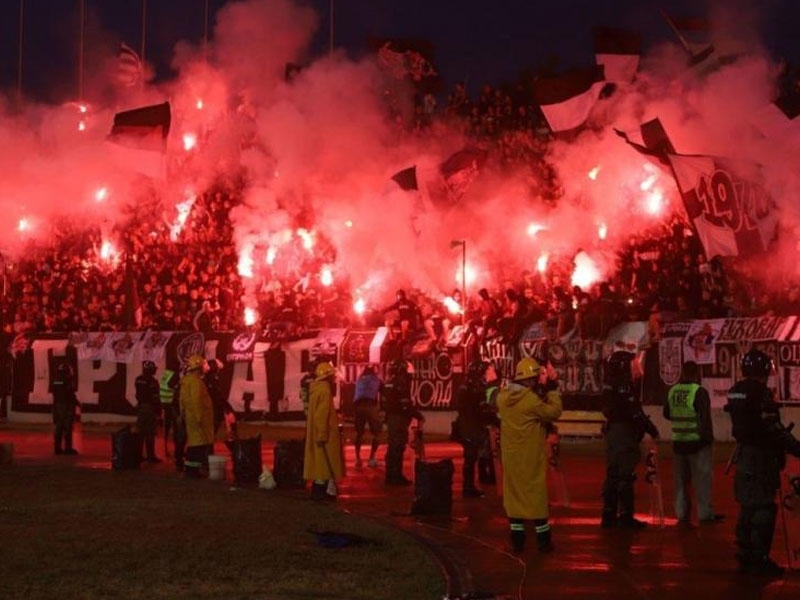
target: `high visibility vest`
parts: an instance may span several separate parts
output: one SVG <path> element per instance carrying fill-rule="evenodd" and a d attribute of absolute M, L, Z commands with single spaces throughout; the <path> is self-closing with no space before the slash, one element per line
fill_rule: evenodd
<path fill-rule="evenodd" d="M 162 404 L 170 404 L 173 402 L 175 391 L 169 384 L 175 374 L 172 370 L 165 369 L 159 381 L 159 396 Z"/>
<path fill-rule="evenodd" d="M 667 401 L 669 406 L 670 418 L 672 423 L 673 441 L 701 441 L 698 425 L 698 415 L 694 407 L 695 397 L 700 386 L 694 382 L 690 384 L 676 384 L 669 391 Z"/>

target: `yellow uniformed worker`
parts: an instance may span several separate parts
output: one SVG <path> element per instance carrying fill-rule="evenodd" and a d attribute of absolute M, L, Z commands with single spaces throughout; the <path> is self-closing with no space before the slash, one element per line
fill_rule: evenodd
<path fill-rule="evenodd" d="M 336 497 L 336 489 L 335 482 L 343 479 L 344 469 L 341 452 L 341 443 L 337 415 L 333 401 L 333 388 L 336 372 L 334 366 L 329 362 L 321 362 L 316 367 L 314 380 L 309 384 L 309 403 L 303 473 L 304 479 L 312 481 L 311 496 L 315 499 L 332 499 Z"/>
<path fill-rule="evenodd" d="M 562 412 L 562 401 L 558 391 L 557 374 L 553 366 L 543 367 L 534 359 L 526 357 L 518 362 L 513 382 L 497 394 L 497 404 L 501 427 L 500 437 L 503 466 L 503 494 L 504 508 L 509 519 L 511 545 L 514 552 L 522 552 L 525 544 L 525 520 L 533 520 L 536 532 L 538 549 L 543 552 L 551 552 L 553 547 L 548 519 L 549 515 L 547 485 L 547 473 L 548 465 L 546 441 L 550 425 L 559 418 Z"/>

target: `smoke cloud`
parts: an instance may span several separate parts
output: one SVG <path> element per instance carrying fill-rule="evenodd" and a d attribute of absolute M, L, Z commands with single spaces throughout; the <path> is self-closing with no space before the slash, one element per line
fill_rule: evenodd
<path fill-rule="evenodd" d="M 770 261 L 775 272 L 798 274 L 795 258 L 800 232 L 797 171 L 793 161 L 800 139 L 798 128 L 770 126 L 762 112 L 775 96 L 777 69 L 759 44 L 756 16 L 713 7 L 715 58 L 737 55 L 737 60 L 687 69 L 685 52 L 676 43 L 655 47 L 643 59 L 636 81 L 597 103 L 587 129 L 574 139 L 551 142 L 547 158 L 556 169 L 564 194 L 555 205 L 536 194 L 526 172 L 508 173 L 485 168 L 458 202 L 442 202 L 436 190 L 443 186 L 438 165 L 468 143 L 461 134 L 438 127 L 422 133 L 402 133 L 388 115 L 384 94 L 388 81 L 372 58 L 354 61 L 340 51 L 310 62 L 308 47 L 320 19 L 310 8 L 285 0 L 232 1 L 217 13 L 211 45 L 206 50 L 184 42 L 176 46 L 173 65 L 180 75 L 173 81 L 123 95 L 84 114 L 78 106 L 32 106 L 14 113 L 8 100 L 0 106 L 0 139 L 9 140 L 0 151 L 0 209 L 6 217 L 0 223 L 0 251 L 17 256 L 29 243 L 47 241 L 54 224 L 66 219 L 111 228 L 143 194 L 157 194 L 168 213 L 192 191 L 199 192 L 220 176 L 245 176 L 245 202 L 232 213 L 237 247 L 254 282 L 270 268 L 269 254 L 292 239 L 302 239 L 337 278 L 347 278 L 355 295 L 374 305 L 386 305 L 396 287 L 413 286 L 440 298 L 460 286 L 461 254 L 450 242 L 465 239 L 470 288 L 500 286 L 524 269 L 535 272 L 545 256 L 570 262 L 576 257 L 600 278 L 613 270 L 616 250 L 633 235 L 649 232 L 682 207 L 672 176 L 625 144 L 612 130 L 635 131 L 642 122 L 659 117 L 678 152 L 724 156 L 761 167 L 759 178 L 781 209 L 781 238 Z M 168 144 L 170 177 L 145 184 L 137 174 L 109 162 L 105 140 L 116 109 L 167 100 L 173 105 L 173 124 Z M 416 164 L 420 191 L 402 191 L 390 178 L 395 172 Z M 308 65 L 289 82 L 284 79 L 286 63 Z M 184 149 L 187 134 L 198 141 L 192 150 Z M 730 40 L 747 41 L 744 55 Z M 97 189 L 107 188 L 107 196 L 98 201 Z M 413 90 L 404 89 L 406 102 Z"/>

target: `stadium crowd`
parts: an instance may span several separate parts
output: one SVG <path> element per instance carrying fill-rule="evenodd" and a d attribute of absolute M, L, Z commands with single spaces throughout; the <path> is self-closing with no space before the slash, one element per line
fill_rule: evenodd
<path fill-rule="evenodd" d="M 230 213 L 242 200 L 242 182 L 220 181 L 195 199 L 188 218 L 178 232 L 153 200 L 140 202 L 124 224 L 109 231 L 60 223 L 49 244 L 32 247 L 18 260 L 3 259 L 3 293 L 0 303 L 1 330 L 7 337 L 27 332 L 103 331 L 133 329 L 227 331 L 245 328 L 244 283 L 240 275 Z M 682 217 L 676 214 L 650 231 L 634 236 L 618 255 L 616 270 L 608 279 L 585 289 L 571 284 L 572 256 L 552 261 L 544 272 L 502 273 L 490 289 L 471 290 L 465 306 L 466 321 L 482 326 L 483 335 L 516 336 L 529 323 L 548 320 L 560 336 L 574 329 L 580 336 L 601 337 L 615 323 L 626 320 L 650 320 L 655 336 L 664 320 L 796 313 L 798 286 L 791 281 L 779 295 L 765 293 L 739 274 L 732 273 L 718 257 L 707 258 L 700 243 Z M 458 84 L 440 110 L 434 98 L 420 104 L 426 117 L 424 126 L 458 127 L 485 151 L 495 167 L 525 165 L 539 196 L 557 202 L 560 193 L 556 170 L 545 161 L 549 133 L 536 107 L 519 95 L 484 85 L 476 101 L 470 99 L 463 84 Z M 322 265 L 335 260 L 335 249 L 324 247 L 313 254 L 286 249 L 280 277 L 271 273 L 252 287 L 255 291 L 260 327 L 296 337 L 307 329 L 383 324 L 385 314 L 372 312 L 357 316 L 346 279 L 325 286 L 319 276 Z M 410 288 L 407 295 L 419 309 L 413 328 L 428 335 L 445 336 L 449 325 L 463 321 L 460 313 L 450 314 L 443 297 Z M 114 239 L 119 247 L 108 247 L 104 239 Z M 387 304 L 394 291 L 386 290 Z"/>

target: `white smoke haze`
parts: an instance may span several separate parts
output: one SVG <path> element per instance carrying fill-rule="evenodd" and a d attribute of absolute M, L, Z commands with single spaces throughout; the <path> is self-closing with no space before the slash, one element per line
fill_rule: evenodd
<path fill-rule="evenodd" d="M 800 236 L 796 158 L 800 131 L 775 127 L 766 136 L 756 117 L 775 95 L 777 69 L 758 43 L 756 16 L 740 6 L 734 12 L 721 3 L 713 9 L 715 45 L 729 49 L 728 40 L 747 40 L 748 55 L 708 73 L 686 69 L 686 53 L 675 43 L 657 47 L 643 59 L 637 81 L 597 104 L 589 128 L 575 139 L 551 143 L 547 160 L 556 166 L 564 194 L 555 205 L 532 195 L 525 174 L 483 172 L 459 202 L 441 206 L 433 192 L 442 182 L 437 166 L 468 142 L 459 134 L 437 127 L 425 134 L 403 134 L 387 117 L 384 76 L 371 58 L 356 63 L 340 51 L 312 62 L 290 82 L 283 80 L 285 63 L 307 63 L 309 45 L 319 20 L 310 8 L 285 0 L 247 0 L 229 3 L 219 11 L 208 50 L 179 42 L 173 61 L 178 79 L 90 109 L 86 131 L 78 131 L 79 111 L 76 106 L 31 106 L 19 115 L 4 107 L 0 113 L 0 138 L 14 141 L 0 149 L 0 212 L 0 251 L 18 256 L 29 240 L 47 241 L 51 223 L 66 217 L 110 228 L 142 194 L 156 192 L 167 214 L 190 193 L 199 193 L 220 176 L 246 175 L 245 202 L 231 214 L 248 295 L 270 269 L 269 254 L 305 229 L 316 242 L 311 254 L 329 242 L 335 251 L 334 280 L 349 280 L 354 299 L 363 298 L 371 308 L 387 305 L 396 288 L 414 286 L 440 299 L 460 286 L 461 247 L 451 247 L 452 240 L 465 240 L 470 289 L 498 287 L 525 269 L 535 272 L 540 257 L 589 260 L 601 278 L 613 271 L 616 250 L 633 235 L 649 231 L 683 207 L 671 174 L 630 148 L 612 129 L 635 132 L 641 123 L 658 116 L 679 153 L 718 155 L 762 166 L 763 183 L 781 209 L 782 237 L 770 262 L 775 272 L 798 274 L 796 258 Z M 173 119 L 169 140 L 170 178 L 142 187 L 142 178 L 109 162 L 104 141 L 116 111 L 166 100 L 171 102 Z M 395 172 L 416 164 L 420 192 L 405 192 L 389 179 Z M 184 135 L 196 136 L 197 146 L 187 152 L 183 147 Z M 108 198 L 98 203 L 94 192 L 105 185 Z M 28 219 L 29 228 L 19 231 L 19 219 Z"/>

